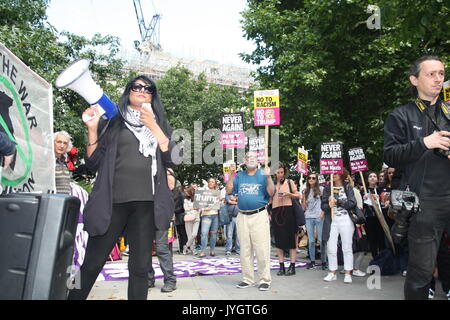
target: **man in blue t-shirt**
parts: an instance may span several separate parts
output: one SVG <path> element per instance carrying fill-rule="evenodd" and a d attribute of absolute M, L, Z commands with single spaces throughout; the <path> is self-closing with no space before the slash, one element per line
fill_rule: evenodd
<path fill-rule="evenodd" d="M 240 213 L 237 218 L 237 230 L 240 243 L 240 260 L 242 269 L 243 281 L 238 284 L 236 288 L 247 288 L 255 284 L 253 258 L 256 255 L 259 279 L 259 290 L 264 291 L 269 290 L 271 281 L 270 268 L 270 226 L 268 213 L 266 207 L 270 198 L 274 192 L 274 185 L 270 175 L 270 169 L 266 168 L 264 171 L 257 169 L 258 164 L 255 152 L 248 152 L 245 157 L 246 171 L 239 172 L 234 178 L 235 166 L 231 167 L 230 178 L 226 186 L 226 190 L 228 194 L 237 194 L 238 198 L 238 208 Z"/>

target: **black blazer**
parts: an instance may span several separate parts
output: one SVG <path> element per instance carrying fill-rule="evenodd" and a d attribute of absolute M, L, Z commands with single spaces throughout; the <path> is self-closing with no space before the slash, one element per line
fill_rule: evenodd
<path fill-rule="evenodd" d="M 321 208 L 325 213 L 323 226 L 322 233 L 322 240 L 328 241 L 329 237 L 332 219 L 331 218 L 331 209 L 328 202 L 328 198 L 330 197 L 331 191 L 330 184 L 324 188 L 321 203 Z M 338 206 L 348 210 L 352 209 L 356 207 L 356 200 L 353 189 L 354 188 L 344 182 L 344 190 L 347 197 L 347 201 L 338 200 Z"/>
<path fill-rule="evenodd" d="M 110 224 L 112 212 L 112 188 L 117 150 L 117 142 L 119 129 L 123 123 L 120 116 L 116 116 L 111 121 L 103 137 L 100 139 L 98 147 L 90 157 L 85 157 L 85 162 L 88 169 L 98 172 L 93 189 L 85 206 L 84 211 L 84 229 L 92 236 L 102 235 L 106 233 Z M 180 152 L 174 149 L 178 148 L 174 141 L 169 141 L 169 151 L 163 152 L 158 147 L 156 152 L 157 162 L 157 173 L 155 177 L 154 205 L 155 221 L 156 228 L 159 230 L 164 230 L 168 229 L 174 213 L 174 203 L 171 190 L 168 188 L 166 170 L 168 168 L 175 168 L 177 164 L 181 163 Z M 106 121 L 101 120 L 99 127 L 99 132 L 106 125 Z M 178 158 L 172 160 L 172 155 Z"/>

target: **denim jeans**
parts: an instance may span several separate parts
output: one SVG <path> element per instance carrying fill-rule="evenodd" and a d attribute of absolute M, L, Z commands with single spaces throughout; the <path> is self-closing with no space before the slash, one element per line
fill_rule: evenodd
<path fill-rule="evenodd" d="M 323 219 L 315 218 L 306 218 L 306 225 L 308 237 L 308 247 L 310 259 L 311 261 L 315 261 L 316 257 L 315 256 L 315 246 L 314 229 L 316 226 L 318 235 L 318 240 L 320 243 L 322 261 L 325 261 L 324 256 L 326 256 L 326 252 L 324 250 L 323 244 L 321 238 L 322 240 Z"/>
<path fill-rule="evenodd" d="M 216 236 L 219 224 L 218 214 L 214 214 L 216 215 L 206 215 L 201 217 L 201 253 L 205 253 L 208 242 L 208 232 L 210 232 L 210 251 L 214 253 L 216 242 Z"/>
<path fill-rule="evenodd" d="M 236 223 L 237 217 L 232 217 L 232 219 L 230 223 L 226 226 L 227 232 L 226 251 L 227 252 L 231 252 L 233 245 L 233 236 L 235 229 L 236 231 L 236 244 L 235 242 L 236 251 L 239 255 L 240 251 L 240 245 L 239 240 L 237 234 L 237 228 Z"/>

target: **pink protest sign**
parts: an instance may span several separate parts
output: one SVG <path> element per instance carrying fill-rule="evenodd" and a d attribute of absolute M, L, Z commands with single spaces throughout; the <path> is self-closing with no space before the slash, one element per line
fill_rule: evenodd
<path fill-rule="evenodd" d="M 342 174 L 344 166 L 343 165 L 343 161 L 342 152 L 343 148 L 342 143 L 338 142 L 327 142 L 321 144 L 320 165 L 320 174 Z"/>
<path fill-rule="evenodd" d="M 280 108 L 255 108 L 254 111 L 254 125 L 257 126 L 267 126 L 280 125 Z"/>
<path fill-rule="evenodd" d="M 349 155 L 350 164 L 351 172 L 353 173 L 357 172 L 361 172 L 369 170 L 368 165 L 368 163 L 365 157 L 365 155 L 362 148 L 358 147 L 359 148 L 353 148 L 348 151 Z"/>
<path fill-rule="evenodd" d="M 221 144 L 223 148 L 244 148 L 245 146 L 245 132 L 222 132 L 221 135 Z"/>
<path fill-rule="evenodd" d="M 248 140 L 249 147 L 249 151 L 252 151 L 256 153 L 257 157 L 258 163 L 263 163 L 265 162 L 264 145 L 265 147 L 264 139 L 265 141 L 264 136 L 259 136 L 261 137 L 250 137 Z"/>

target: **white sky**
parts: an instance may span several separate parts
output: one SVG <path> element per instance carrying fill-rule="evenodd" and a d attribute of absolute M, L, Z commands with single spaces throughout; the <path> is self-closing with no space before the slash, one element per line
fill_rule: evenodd
<path fill-rule="evenodd" d="M 212 60 L 220 63 L 246 67 L 254 69 L 255 66 L 247 65 L 239 58 L 238 53 L 243 52 L 248 53 L 252 52 L 255 46 L 252 42 L 245 39 L 239 21 L 241 17 L 239 13 L 246 8 L 246 0 L 140 0 L 146 24 L 150 23 L 153 15 L 157 13 L 161 15 L 160 26 L 160 42 L 164 51 L 178 57 L 195 58 L 201 60 Z M 94 33 L 98 32 L 104 35 L 109 34 L 119 37 L 123 46 L 130 50 L 134 47 L 134 40 L 141 40 L 133 0 L 51 0 L 47 13 L 49 22 L 59 31 L 65 30 L 80 35 L 91 37 Z"/>

